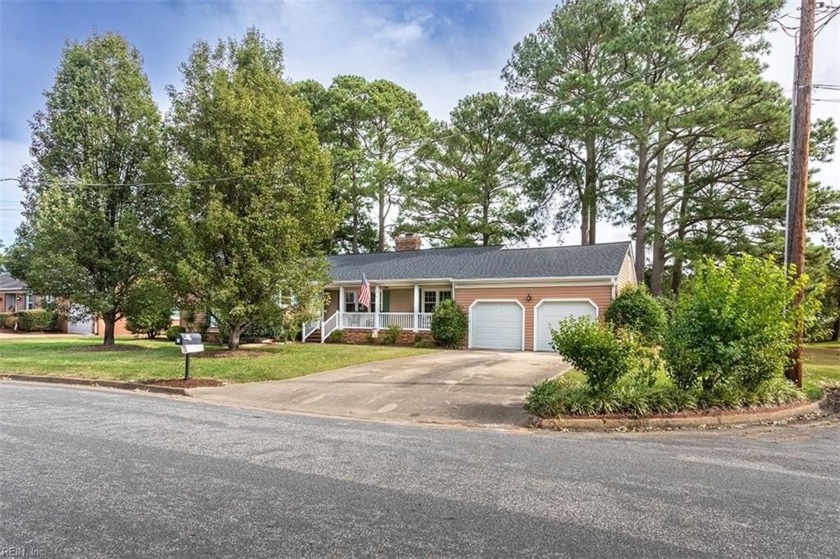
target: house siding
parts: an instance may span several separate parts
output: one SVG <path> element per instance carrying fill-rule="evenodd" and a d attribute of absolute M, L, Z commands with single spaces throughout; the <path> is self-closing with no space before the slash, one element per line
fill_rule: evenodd
<path fill-rule="evenodd" d="M 326 307 L 325 314 L 326 318 L 331 317 L 339 308 L 339 290 L 324 290 L 328 297 L 328 301 Z"/>
<path fill-rule="evenodd" d="M 413 306 L 414 304 L 414 292 L 413 288 L 389 288 L 389 303 L 388 312 L 414 312 Z"/>
<path fill-rule="evenodd" d="M 629 253 L 625 257 L 623 264 L 618 275 L 618 292 L 629 286 L 633 287 L 637 285 L 635 270 L 632 259 Z"/>
<path fill-rule="evenodd" d="M 477 300 L 515 300 L 524 306 L 525 312 L 524 339 L 526 352 L 534 349 L 534 325 L 535 307 L 544 299 L 590 299 L 597 305 L 599 319 L 603 320 L 603 316 L 612 298 L 612 285 L 584 286 L 494 287 L 461 287 L 456 284 L 455 300 L 465 311 L 469 311 L 469 307 Z M 531 301 L 526 300 L 530 293 Z"/>

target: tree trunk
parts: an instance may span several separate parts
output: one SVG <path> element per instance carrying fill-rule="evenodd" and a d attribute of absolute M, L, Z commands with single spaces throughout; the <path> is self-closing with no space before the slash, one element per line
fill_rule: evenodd
<path fill-rule="evenodd" d="M 359 220 L 358 199 L 356 195 L 356 170 L 354 165 L 352 173 L 353 196 L 352 200 L 352 230 L 351 249 L 353 254 L 359 254 L 359 244 L 358 240 L 359 234 Z"/>
<path fill-rule="evenodd" d="M 352 225 L 352 230 L 351 249 L 353 254 L 358 254 L 359 252 L 358 235 L 359 237 L 359 227 L 358 210 L 354 201 Z"/>
<path fill-rule="evenodd" d="M 644 277 L 646 249 L 645 235 L 647 212 L 647 193 L 648 155 L 649 148 L 648 143 L 648 139 L 646 136 L 639 139 L 637 176 L 634 241 L 635 239 L 635 266 L 636 276 L 641 283 Z"/>
<path fill-rule="evenodd" d="M 385 252 L 385 208 L 386 196 L 385 187 L 383 186 L 379 188 L 378 199 L 378 252 Z"/>
<path fill-rule="evenodd" d="M 589 209 L 586 204 L 585 197 L 581 201 L 581 245 L 589 245 Z"/>
<path fill-rule="evenodd" d="M 597 202 L 597 178 L 596 155 L 595 138 L 590 136 L 585 140 L 585 171 L 583 197 L 581 201 L 581 214 L 582 218 L 581 229 L 582 236 L 581 241 L 582 245 L 595 244 L 595 236 L 597 216 L 597 212 L 596 208 Z"/>
<path fill-rule="evenodd" d="M 832 335 L 831 340 L 835 342 L 840 341 L 840 318 L 838 318 L 834 321 L 833 326 L 833 331 Z"/>
<path fill-rule="evenodd" d="M 653 238 L 652 267 L 650 283 L 650 290 L 652 295 L 661 296 L 666 254 L 664 230 L 664 178 L 665 150 L 662 145 L 664 133 L 660 132 L 658 147 L 660 151 L 657 157 L 657 165 L 654 184 L 654 215 Z"/>
<path fill-rule="evenodd" d="M 116 313 L 110 311 L 103 314 L 104 330 L 103 345 L 107 347 L 113 347 L 115 344 L 115 331 Z"/>
<path fill-rule="evenodd" d="M 678 295 L 681 285 L 683 270 L 684 259 L 682 246 L 686 236 L 686 223 L 688 208 L 688 202 L 690 194 L 691 174 L 690 163 L 691 153 L 690 146 L 686 148 L 686 154 L 683 169 L 683 187 L 682 196 L 680 201 L 677 236 L 679 247 L 678 253 L 675 256 L 671 280 L 671 290 L 674 295 Z"/>
<path fill-rule="evenodd" d="M 229 334 L 228 349 L 232 351 L 234 350 L 238 350 L 240 345 L 240 339 L 242 330 L 242 326 L 240 324 L 236 324 L 231 330 Z"/>

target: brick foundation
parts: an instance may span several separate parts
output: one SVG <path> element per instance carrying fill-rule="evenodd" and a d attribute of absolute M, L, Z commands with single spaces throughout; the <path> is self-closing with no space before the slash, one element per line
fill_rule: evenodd
<path fill-rule="evenodd" d="M 343 343 L 348 344 L 381 344 L 382 338 L 386 330 L 380 330 L 377 338 L 371 339 L 372 330 L 362 329 L 344 329 Z M 414 346 L 417 340 L 424 339 L 433 339 L 430 331 L 421 331 L 416 333 L 410 330 L 403 330 L 394 345 L 405 346 Z M 327 343 L 334 343 L 327 339 Z"/>

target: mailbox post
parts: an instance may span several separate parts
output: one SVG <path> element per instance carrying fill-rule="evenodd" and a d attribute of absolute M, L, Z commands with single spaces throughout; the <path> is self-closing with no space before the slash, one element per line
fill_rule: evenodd
<path fill-rule="evenodd" d="M 204 347 L 201 335 L 200 333 L 182 333 L 177 335 L 175 341 L 176 345 L 180 346 L 182 354 L 185 354 L 185 373 L 184 380 L 189 380 L 190 376 L 190 355 L 194 353 L 199 353 L 204 351 Z"/>

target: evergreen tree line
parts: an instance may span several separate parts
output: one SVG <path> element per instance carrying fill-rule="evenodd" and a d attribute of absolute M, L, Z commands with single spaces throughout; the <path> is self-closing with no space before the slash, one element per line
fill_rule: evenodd
<path fill-rule="evenodd" d="M 645 277 L 653 293 L 677 292 L 692 259 L 741 253 L 782 254 L 790 103 L 780 86 L 762 78 L 759 57 L 769 49 L 765 36 L 782 3 L 778 0 L 576 0 L 558 5 L 548 20 L 517 44 L 502 72 L 506 93 L 477 93 L 459 101 L 446 122 L 433 122 L 415 94 L 389 81 L 339 75 L 327 87 L 313 80 L 292 83 L 283 76 L 283 47 L 251 28 L 241 40 L 196 43 L 181 68 L 181 84 L 167 88 L 172 107 L 163 116 L 154 102 L 139 52 L 119 35 L 106 33 L 66 46 L 53 88 L 45 92 L 46 106 L 32 118 L 32 163 L 23 170 L 20 183 L 26 194 L 25 218 L 7 258 L 7 268 L 37 291 L 66 297 L 105 319 L 107 345 L 132 289 L 145 278 L 161 278 L 186 303 L 211 310 L 236 347 L 242 329 L 282 312 L 278 293 L 294 293 L 304 305 L 318 294 L 326 263 L 317 254 L 387 250 L 394 235 L 419 232 L 433 246 L 514 245 L 580 224 L 580 243 L 596 243 L 598 222 L 632 226 L 638 277 Z M 837 247 L 840 193 L 812 179 L 809 202 L 809 229 Z M 832 156 L 837 126 L 828 119 L 813 123 L 811 160 L 828 161 Z M 837 285 L 838 260 L 826 245 L 809 251 L 809 274 Z"/>

